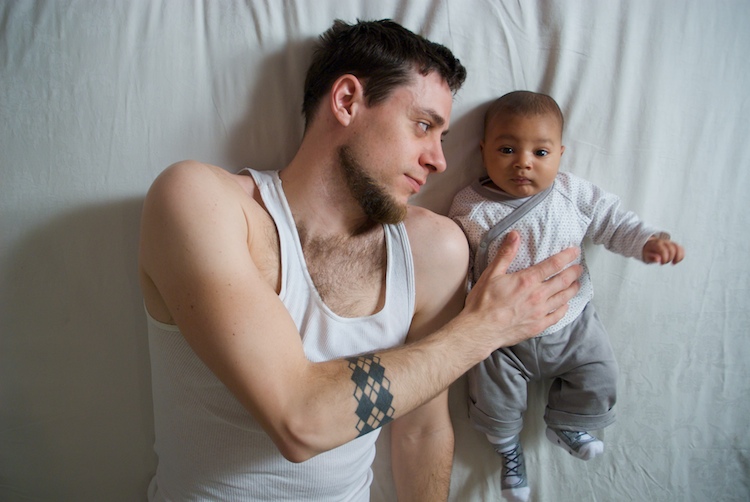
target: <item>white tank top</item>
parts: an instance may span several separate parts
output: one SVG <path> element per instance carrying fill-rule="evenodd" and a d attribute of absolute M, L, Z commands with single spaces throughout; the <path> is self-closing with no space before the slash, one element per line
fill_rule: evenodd
<path fill-rule="evenodd" d="M 159 461 L 156 474 L 149 487 L 149 501 L 219 500 L 224 501 L 368 501 L 378 430 L 299 464 L 285 460 L 262 428 L 193 352 L 175 326 L 158 322 L 147 313 L 156 435 L 155 448 Z M 384 226 L 387 252 L 386 297 L 383 309 L 374 315 L 358 318 L 343 318 L 335 314 L 323 303 L 314 286 L 306 266 L 298 234 L 277 173 L 248 170 L 255 180 L 267 209 L 276 224 L 280 239 L 281 271 L 280 297 L 300 330 L 306 356 L 313 361 L 321 361 L 389 348 L 403 343 L 413 317 L 415 292 L 411 251 L 403 224 Z"/>

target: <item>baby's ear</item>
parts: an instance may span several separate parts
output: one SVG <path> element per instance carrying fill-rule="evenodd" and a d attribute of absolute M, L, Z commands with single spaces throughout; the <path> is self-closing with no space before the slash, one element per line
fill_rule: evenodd
<path fill-rule="evenodd" d="M 484 146 L 484 140 L 482 139 L 479 144 L 480 152 L 483 152 Z"/>
<path fill-rule="evenodd" d="M 565 150 L 565 146 L 563 145 L 561 145 L 561 149 L 560 154 L 562 156 Z"/>

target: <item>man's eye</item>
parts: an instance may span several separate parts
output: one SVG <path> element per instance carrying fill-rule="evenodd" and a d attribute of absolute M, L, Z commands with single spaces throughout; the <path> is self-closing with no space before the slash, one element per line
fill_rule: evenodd
<path fill-rule="evenodd" d="M 536 153 L 537 156 L 543 157 L 548 155 L 550 153 L 546 150 L 538 150 Z"/>
<path fill-rule="evenodd" d="M 507 154 L 511 154 L 513 153 L 513 149 L 510 147 L 502 147 L 499 149 L 500 153 Z"/>
<path fill-rule="evenodd" d="M 425 122 L 418 122 L 418 127 L 425 133 L 430 129 L 431 125 Z"/>

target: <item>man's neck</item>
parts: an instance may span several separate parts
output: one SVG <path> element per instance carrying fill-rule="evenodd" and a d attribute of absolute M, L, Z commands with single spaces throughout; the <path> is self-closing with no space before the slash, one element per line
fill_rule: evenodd
<path fill-rule="evenodd" d="M 285 195 L 289 204 L 297 229 L 308 270 L 320 296 L 332 311 L 344 317 L 358 317 L 372 314 L 380 310 L 384 305 L 386 259 L 385 238 L 382 225 L 370 224 L 363 230 L 368 220 L 358 203 L 349 193 L 343 178 L 335 176 L 336 165 L 315 164 L 298 155 L 280 174 Z"/>
<path fill-rule="evenodd" d="M 348 191 L 345 179 L 334 158 L 315 161 L 315 157 L 308 157 L 302 147 L 290 164 L 280 172 L 285 195 L 290 206 L 297 228 L 305 228 L 305 233 L 313 239 L 324 238 L 348 238 L 355 237 L 377 226 L 365 215 L 359 203 Z"/>

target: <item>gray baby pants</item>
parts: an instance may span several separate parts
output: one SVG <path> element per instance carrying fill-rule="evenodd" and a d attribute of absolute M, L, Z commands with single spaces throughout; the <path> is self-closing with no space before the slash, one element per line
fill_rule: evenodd
<path fill-rule="evenodd" d="M 525 341 L 515 346 L 494 351 L 491 356 L 471 369 L 468 374 L 469 390 L 469 413 L 473 426 L 481 432 L 498 437 L 509 437 L 519 433 L 523 426 L 523 416 L 527 406 L 527 387 L 529 380 L 552 379 L 544 419 L 548 426 L 562 430 L 587 431 L 602 429 L 615 421 L 614 405 L 616 400 L 617 364 L 606 331 L 590 303 L 575 321 L 557 332 Z"/>

